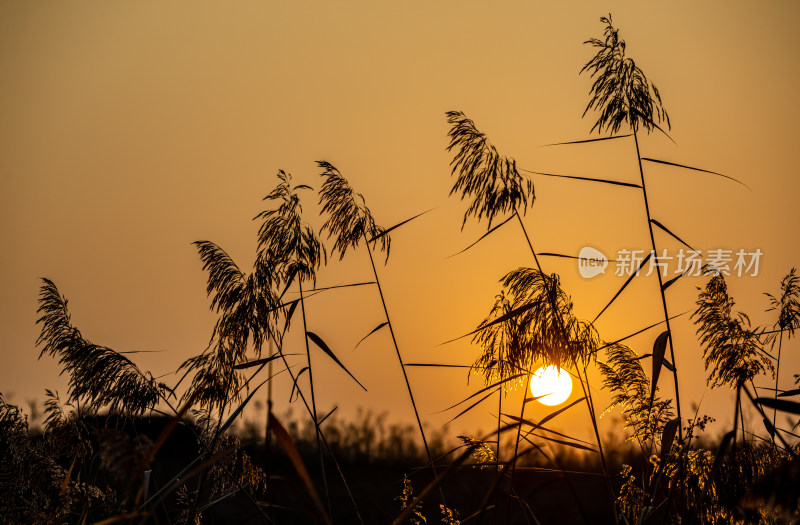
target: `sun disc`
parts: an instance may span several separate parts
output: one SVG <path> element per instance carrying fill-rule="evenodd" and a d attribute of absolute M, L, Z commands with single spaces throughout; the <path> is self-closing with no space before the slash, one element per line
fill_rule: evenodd
<path fill-rule="evenodd" d="M 540 403 L 551 406 L 557 405 L 564 402 L 570 395 L 572 388 L 572 382 L 569 373 L 555 366 L 548 366 L 540 368 L 534 372 L 531 378 L 530 385 L 531 394 Z"/>

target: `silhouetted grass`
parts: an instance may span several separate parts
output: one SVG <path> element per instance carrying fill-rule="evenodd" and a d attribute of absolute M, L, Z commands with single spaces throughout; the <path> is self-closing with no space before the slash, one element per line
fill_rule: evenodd
<path fill-rule="evenodd" d="M 614 136 L 557 143 L 569 145 L 634 137 L 641 184 L 523 170 L 501 153 L 463 112 L 447 112 L 454 194 L 468 203 L 463 220 L 487 221 L 487 231 L 465 251 L 516 218 L 535 265 L 508 270 L 487 316 L 467 335 L 478 348 L 461 363 L 405 363 L 400 352 L 373 254 L 376 249 L 389 261 L 390 234 L 425 212 L 385 229 L 377 225 L 364 199 L 330 162 L 317 162 L 323 180 L 319 195 L 326 232 L 340 258 L 364 244 L 375 280 L 316 289 L 316 273 L 328 263 L 326 247 L 304 217 L 301 195 L 312 188 L 280 170 L 260 220 L 253 266 L 246 272 L 218 245 L 208 240 L 193 243 L 208 277 L 206 290 L 216 319 L 207 348 L 180 364 L 174 386 L 160 382 L 125 354 L 85 339 L 71 318 L 66 299 L 51 280 L 43 279 L 39 296 L 39 357 L 54 357 L 68 378 L 65 398 L 48 389 L 42 415 L 33 406 L 29 417 L 0 394 L 0 517 L 8 523 L 432 523 L 479 523 L 489 516 L 511 523 L 794 523 L 800 520 L 800 467 L 797 426 L 776 426 L 777 411 L 800 417 L 800 388 L 780 389 L 781 346 L 800 328 L 800 283 L 794 269 L 780 282 L 780 293 L 767 297 L 778 318 L 770 327 L 752 326 L 746 313 L 737 311 L 723 274 L 708 267 L 692 313 L 711 388 L 735 389 L 732 427 L 717 437 L 705 433 L 712 418 L 697 411 L 690 419 L 681 414 L 676 356 L 665 292 L 681 275 L 665 282 L 656 271 L 664 320 L 641 329 L 635 317 L 631 335 L 607 343 L 593 325 L 636 277 L 632 275 L 591 322 L 577 318 L 572 297 L 562 287 L 559 275 L 544 273 L 539 257 L 570 255 L 537 252 L 522 217 L 535 201 L 534 184 L 520 172 L 641 190 L 652 250 L 656 254 L 655 228 L 692 247 L 651 215 L 643 162 L 721 176 L 713 172 L 641 155 L 638 134 L 671 127 L 658 90 L 631 58 L 610 16 L 602 18 L 604 37 L 588 41 L 597 51 L 583 69 L 593 80 L 586 110 L 598 113 L 592 129 Z M 377 289 L 385 319 L 360 340 L 388 328 L 417 425 L 389 422 L 387 414 L 359 411 L 354 420 L 339 419 L 339 413 L 318 414 L 312 362 L 327 358 L 350 380 L 367 390 L 325 340 L 308 326 L 304 302 L 310 295 L 342 288 L 374 285 Z M 451 436 L 422 424 L 407 366 L 460 367 L 482 376 L 486 386 L 451 407 L 457 419 L 497 394 L 497 427 L 487 434 Z M 579 380 L 584 396 L 534 421 L 525 415 L 531 371 L 535 361 L 566 368 Z M 596 365 L 613 400 L 605 412 L 620 411 L 612 432 L 601 437 L 587 373 Z M 290 402 L 300 400 L 301 417 L 277 414 L 272 402 L 272 379 L 285 371 L 291 380 Z M 584 442 L 560 424 L 562 414 L 583 403 L 587 408 L 596 441 Z M 297 370 L 290 365 L 283 340 L 292 329 L 302 329 L 306 362 Z M 242 415 L 268 384 L 266 432 Z M 659 327 L 651 353 L 641 354 L 621 343 L 632 336 Z M 503 407 L 504 392 L 521 382 L 526 385 L 518 413 Z M 759 396 L 754 382 L 776 370 L 771 396 Z M 661 373 L 673 374 L 674 399 L 657 387 Z M 756 411 L 764 428 L 744 420 L 745 406 Z M 292 287 L 300 294 L 295 300 L 284 298 Z"/>

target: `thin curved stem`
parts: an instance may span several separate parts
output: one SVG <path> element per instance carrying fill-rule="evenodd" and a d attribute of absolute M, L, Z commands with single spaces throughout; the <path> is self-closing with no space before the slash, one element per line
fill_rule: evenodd
<path fill-rule="evenodd" d="M 500 466 L 501 460 L 501 426 L 502 408 L 503 386 L 502 384 L 498 390 L 498 405 L 497 428 L 497 439 L 495 463 L 496 471 L 496 477 L 495 484 L 499 485 L 499 478 L 501 474 Z M 495 491 L 495 498 L 494 521 L 496 525 L 499 517 L 499 491 Z M 527 392 L 523 394 L 527 396 Z"/>
<path fill-rule="evenodd" d="M 782 344 L 783 332 L 781 332 L 779 338 L 779 347 L 777 357 L 776 369 L 774 399 L 777 400 L 779 384 L 780 363 L 781 359 L 781 348 Z M 771 437 L 773 445 L 775 444 L 775 433 L 777 433 L 776 426 L 776 421 L 777 409 L 773 409 L 773 422 L 772 420 L 773 433 Z"/>
<path fill-rule="evenodd" d="M 325 495 L 327 503 L 329 517 L 331 514 L 331 507 L 323 453 L 320 443 L 320 431 L 315 400 L 315 394 L 310 354 L 310 346 L 308 340 L 308 335 L 302 283 L 302 279 L 298 277 L 298 280 L 303 327 L 303 333 L 307 355 L 307 361 L 311 400 L 312 416 L 315 428 L 316 443 L 319 454 L 321 473 Z"/>
<path fill-rule="evenodd" d="M 526 385 L 522 395 L 522 399 L 520 412 L 517 437 L 515 441 L 514 455 L 512 457 L 511 471 L 509 478 L 509 487 L 505 506 L 504 523 L 508 523 L 508 517 L 510 506 L 510 501 L 513 489 L 513 479 L 516 468 L 516 464 L 518 459 L 518 454 L 520 439 L 522 424 L 525 409 L 527 393 L 530 388 L 530 384 L 531 374 L 529 369 L 526 378 Z"/>
<path fill-rule="evenodd" d="M 353 495 L 339 464 L 335 457 L 331 448 L 320 427 L 315 423 L 319 432 L 319 436 L 337 470 L 355 510 L 359 522 L 363 525 L 363 521 Z M 277 352 L 280 356 L 284 365 L 292 380 L 293 384 L 297 384 L 297 376 L 292 372 L 282 348 L 282 337 L 280 342 L 272 335 L 273 340 L 276 344 L 277 348 Z M 301 389 L 298 384 L 297 390 L 300 398 L 309 415 L 313 418 L 313 411 Z"/>
<path fill-rule="evenodd" d="M 660 269 L 657 266 L 656 271 L 659 286 L 659 290 L 664 317 L 666 330 L 669 334 L 667 338 L 670 352 L 670 358 L 673 366 L 672 373 L 674 385 L 676 410 L 678 421 L 678 436 L 679 442 L 683 443 L 683 420 L 682 418 L 678 379 L 678 365 L 676 361 L 673 342 L 673 333 L 671 329 L 669 316 L 662 276 Z M 633 133 L 640 176 L 648 228 L 651 242 L 652 256 L 657 258 L 657 252 L 646 187 L 638 139 L 637 129 L 634 126 Z M 685 467 L 682 455 L 679 459 L 679 475 L 682 485 L 685 479 Z M 679 491 L 679 509 L 682 514 L 684 505 L 684 495 L 682 491 Z"/>
<path fill-rule="evenodd" d="M 364 234 L 364 239 L 381 301 L 393 344 L 402 372 L 423 443 L 433 475 L 434 479 L 437 477 L 437 472 L 430 450 L 419 414 L 415 401 L 410 383 L 401 354 L 400 353 L 383 293 L 381 284 L 377 272 L 369 242 Z M 442 502 L 446 507 L 446 502 L 443 490 L 440 483 L 438 488 Z"/>
<path fill-rule="evenodd" d="M 673 337 L 670 324 L 670 317 L 668 311 L 661 272 L 657 269 L 656 274 L 658 279 L 660 296 L 665 320 L 665 327 L 669 333 L 668 340 L 671 360 L 674 370 L 672 374 L 674 380 L 675 398 L 677 417 L 681 422 L 678 426 L 678 432 L 679 440 L 682 441 L 683 437 L 681 407 L 679 393 L 677 366 L 673 343 Z M 654 257 L 656 256 L 656 246 L 648 199 L 637 133 L 635 128 L 633 134 L 634 137 L 641 182 L 649 233 Z"/>
<path fill-rule="evenodd" d="M 616 511 L 613 507 L 615 498 L 614 492 L 608 472 L 601 440 L 600 437 L 591 396 L 581 377 L 577 361 L 573 361 L 576 369 L 576 374 L 581 384 L 593 427 L 601 459 L 601 463 L 612 503 L 612 510 L 616 522 L 617 516 Z M 521 218 L 517 210 L 514 211 L 526 240 L 538 270 L 544 276 L 541 266 L 529 235 Z M 567 340 L 567 333 L 560 316 L 557 316 L 560 328 L 563 334 L 565 340 Z M 510 484 L 513 482 L 514 467 L 512 467 Z M 517 446 L 519 441 L 520 436 L 521 424 L 517 436 Z M 554 314 L 557 314 L 556 304 L 552 304 Z M 554 297 L 547 289 L 545 291 L 550 298 Z M 524 396 L 523 397 L 523 408 L 524 406 Z M 506 518 L 508 510 L 506 508 Z M 547 282 L 545 278 L 545 287 Z M 530 370 L 529 375 L 530 380 Z"/>

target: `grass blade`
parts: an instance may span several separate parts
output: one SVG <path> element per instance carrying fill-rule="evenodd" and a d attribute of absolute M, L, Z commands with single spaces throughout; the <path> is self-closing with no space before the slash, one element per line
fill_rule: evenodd
<path fill-rule="evenodd" d="M 656 339 L 653 346 L 651 387 L 650 404 L 652 406 L 653 401 L 662 365 L 663 365 L 666 347 L 670 333 L 668 330 L 661 333 Z"/>
<path fill-rule="evenodd" d="M 538 422 L 540 426 L 556 417 L 570 408 L 576 405 L 587 398 L 581 397 L 568 405 L 557 410 L 548 415 Z"/>
<path fill-rule="evenodd" d="M 463 338 L 468 337 L 478 332 L 496 324 L 509 320 L 518 316 L 537 305 L 539 303 L 533 302 L 521 306 L 512 310 L 488 323 L 482 325 L 470 332 L 466 334 L 439 344 L 441 345 L 447 344 Z"/>
<path fill-rule="evenodd" d="M 609 302 L 597 315 L 592 322 L 593 325 L 597 320 L 606 310 L 618 297 L 622 292 L 638 274 L 641 269 L 644 265 L 650 258 L 652 256 L 652 252 L 645 257 L 639 265 L 636 271 L 632 273 L 623 285 L 612 298 Z"/>
<path fill-rule="evenodd" d="M 755 402 L 766 407 L 781 411 L 800 415 L 800 403 L 793 401 L 778 399 L 758 397 Z"/>
<path fill-rule="evenodd" d="M 407 363 L 403 365 L 406 367 L 435 367 L 458 368 L 471 368 L 471 365 L 458 365 L 450 364 L 428 363 Z"/>
<path fill-rule="evenodd" d="M 636 188 L 641 188 L 641 186 L 637 184 L 611 180 L 594 178 L 575 176 L 534 171 L 523 169 L 521 171 L 537 175 L 570 179 L 608 184 Z"/>
<path fill-rule="evenodd" d="M 350 372 L 341 362 L 332 351 L 328 346 L 319 336 L 312 332 L 309 331 L 305 333 L 309 339 L 313 342 L 321 349 L 337 364 L 366 392 L 367 390 Z"/>
<path fill-rule="evenodd" d="M 65 493 L 70 481 L 71 475 L 78 458 L 77 454 L 73 459 L 73 460 L 66 474 L 63 482 L 60 489 L 59 494 L 61 497 Z"/>
<path fill-rule="evenodd" d="M 375 281 L 366 281 L 368 282 L 350 283 L 352 284 L 335 285 L 326 287 L 309 289 L 308 292 L 323 291 L 342 288 L 356 287 L 368 285 L 375 284 Z"/>
<path fill-rule="evenodd" d="M 333 406 L 335 407 L 319 421 L 318 425 L 321 426 L 324 421 L 338 409 L 338 404 L 337 406 Z"/>
<path fill-rule="evenodd" d="M 291 391 L 289 399 L 291 403 L 296 389 L 299 393 L 300 392 L 300 388 L 298 384 L 299 379 L 301 375 L 309 370 L 309 366 L 304 366 L 298 373 L 295 377 L 293 383 L 292 391 Z"/>
<path fill-rule="evenodd" d="M 530 435 L 535 437 L 556 443 L 561 445 L 579 449 L 588 451 L 598 453 L 598 450 L 589 446 L 583 445 L 579 443 L 571 442 L 537 434 L 531 434 Z"/>
<path fill-rule="evenodd" d="M 584 441 L 576 439 L 558 432 L 546 429 L 527 420 L 516 417 L 506 414 L 501 414 L 515 420 L 519 420 L 520 422 L 514 424 L 514 428 L 523 424 L 533 425 L 533 428 L 520 437 L 529 443 L 545 456 L 549 461 L 549 457 L 542 451 L 540 447 L 531 441 L 527 436 L 531 436 L 564 445 L 594 452 L 598 452 L 597 450 L 591 447 L 592 445 Z M 533 432 L 536 427 L 551 433 L 573 440 L 569 442 L 534 433 Z M 577 441 L 581 443 L 586 443 L 587 446 L 576 443 L 573 441 Z"/>
<path fill-rule="evenodd" d="M 800 389 L 793 389 L 795 390 L 791 390 L 783 392 L 779 394 L 778 393 L 778 397 L 784 397 L 793 396 L 799 394 L 800 394 Z"/>
<path fill-rule="evenodd" d="M 278 353 L 268 357 L 234 365 L 233 369 L 244 369 L 268 363 L 272 361 L 281 357 Z M 287 354 L 290 355 L 301 355 L 299 354 Z"/>
<path fill-rule="evenodd" d="M 253 389 L 250 393 L 229 416 L 225 423 L 221 426 L 217 432 L 217 436 L 221 436 L 224 432 L 235 420 L 241 413 L 246 405 L 247 405 L 257 391 L 266 383 L 271 379 L 267 379 L 261 383 Z"/>
<path fill-rule="evenodd" d="M 357 349 L 360 344 L 370 336 L 384 327 L 388 325 L 388 322 L 384 322 L 382 323 L 381 323 L 360 340 L 355 346 L 353 350 Z"/>
<path fill-rule="evenodd" d="M 664 283 L 662 286 L 662 292 L 669 288 L 672 284 L 685 275 L 686 271 Z"/>
<path fill-rule="evenodd" d="M 631 106 L 630 109 L 639 116 L 643 120 L 647 122 L 655 128 L 657 129 L 668 138 L 671 142 L 677 146 L 677 144 L 667 132 L 657 124 L 648 117 L 643 114 L 635 107 Z"/>
<path fill-rule="evenodd" d="M 236 494 L 241 491 L 245 487 L 240 486 L 225 494 L 217 498 L 198 509 L 198 513 L 201 513 L 215 505 Z"/>
<path fill-rule="evenodd" d="M 273 434 L 281 447 L 284 451 L 289 459 L 295 471 L 300 477 L 318 512 L 324 522 L 330 525 L 331 522 L 318 495 L 300 455 L 293 441 L 286 430 L 273 414 L 269 413 L 269 424 Z"/>
<path fill-rule="evenodd" d="M 546 147 L 562 145 L 568 145 L 589 143 L 602 141 L 613 140 L 632 136 L 632 134 L 628 134 L 620 135 L 590 139 L 572 141 L 546 144 L 539 147 Z"/>
<path fill-rule="evenodd" d="M 373 242 L 383 236 L 387 234 L 393 230 L 400 227 L 413 220 L 435 209 L 436 208 L 431 208 L 399 223 L 382 231 L 382 232 L 369 239 L 368 242 Z"/>
<path fill-rule="evenodd" d="M 696 251 L 696 250 L 682 239 L 667 228 L 661 223 L 655 219 L 651 219 L 650 222 L 672 237 L 680 242 L 691 250 Z"/>
<path fill-rule="evenodd" d="M 471 244 L 465 248 L 458 252 L 447 257 L 446 259 L 454 257 L 460 254 L 465 252 L 477 244 L 492 233 L 507 223 L 514 218 L 513 213 L 512 215 L 499 224 L 496 225 L 490 229 L 479 238 Z"/>
<path fill-rule="evenodd" d="M 641 160 L 644 161 L 676 167 L 707 173 L 719 176 L 733 181 L 749 189 L 751 189 L 747 185 L 740 181 L 732 177 L 716 172 L 680 164 L 670 162 L 651 158 L 642 157 Z"/>
<path fill-rule="evenodd" d="M 673 443 L 676 432 L 680 423 L 680 419 L 676 418 L 667 422 L 664 426 L 662 434 L 661 453 L 662 458 L 664 458 L 668 455 Z"/>
<path fill-rule="evenodd" d="M 560 436 L 564 438 L 583 443 L 589 445 L 593 445 L 588 442 L 545 427 L 539 423 L 535 423 L 529 420 L 524 418 L 520 418 L 509 414 L 504 413 L 501 415 L 518 423 L 530 425 L 532 429 L 527 432 L 531 433 L 535 430 L 540 430 Z"/>
<path fill-rule="evenodd" d="M 490 385 L 485 387 L 461 401 L 439 412 L 444 412 L 464 403 L 477 396 L 482 394 L 487 391 L 499 387 L 508 382 L 525 376 L 527 374 L 521 373 L 509 377 Z"/>
<path fill-rule="evenodd" d="M 770 422 L 768 418 L 764 417 L 762 420 L 765 427 L 769 434 L 774 437 L 776 430 L 772 423 Z"/>
<path fill-rule="evenodd" d="M 636 336 L 661 324 L 665 323 L 665 321 L 661 321 L 657 322 L 626 336 L 610 343 L 607 343 L 599 347 L 598 347 L 597 351 L 601 350 L 619 343 Z M 672 320 L 676 318 L 691 312 L 693 310 L 688 310 L 670 317 L 669 320 Z M 652 354 L 646 354 L 639 357 L 642 358 L 650 356 Z"/>
<path fill-rule="evenodd" d="M 446 425 L 452 422 L 468 412 L 496 393 L 500 388 L 491 391 L 479 400 L 474 403 L 467 408 L 462 411 L 457 415 L 449 420 L 445 425 Z"/>
<path fill-rule="evenodd" d="M 554 257 L 561 258 L 565 258 L 577 260 L 582 260 L 582 258 L 578 256 L 569 255 L 561 254 L 550 252 L 540 252 L 536 254 L 539 256 Z M 608 262 L 617 262 L 617 260 L 611 259 L 607 259 Z"/>

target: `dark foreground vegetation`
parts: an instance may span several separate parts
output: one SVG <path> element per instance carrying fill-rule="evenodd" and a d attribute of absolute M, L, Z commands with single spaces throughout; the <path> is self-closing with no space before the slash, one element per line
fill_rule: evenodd
<path fill-rule="evenodd" d="M 0 516 L 7 523 L 593 523 L 796 523 L 800 474 L 796 425 L 778 426 L 776 412 L 800 416 L 797 386 L 779 384 L 781 353 L 800 327 L 800 279 L 793 268 L 768 296 L 773 325 L 752 327 L 748 316 L 735 308 L 722 267 L 704 266 L 704 284 L 691 308 L 698 338 L 695 348 L 673 347 L 669 287 L 685 273 L 666 280 L 659 270 L 650 280 L 664 319 L 645 327 L 642 319 L 631 319 L 631 335 L 611 342 L 603 338 L 594 325 L 637 275 L 633 274 L 592 321 L 579 319 L 558 275 L 544 272 L 543 260 L 571 255 L 538 252 L 522 218 L 535 201 L 534 180 L 521 174 L 579 179 L 582 184 L 606 184 L 641 193 L 652 258 L 658 251 L 655 234 L 671 236 L 691 249 L 691 231 L 677 234 L 651 216 L 644 165 L 690 170 L 708 177 L 719 173 L 642 156 L 638 137 L 650 133 L 669 138 L 670 121 L 657 89 L 632 60 L 610 17 L 602 19 L 604 35 L 588 42 L 596 52 L 582 70 L 592 81 L 587 112 L 598 116 L 591 130 L 608 134 L 590 141 L 627 140 L 638 161 L 640 184 L 519 169 L 514 159 L 501 155 L 471 119 L 459 111 L 447 112 L 454 194 L 468 204 L 464 219 L 486 223 L 487 231 L 475 244 L 501 227 L 518 227 L 532 264 L 508 271 L 485 319 L 468 335 L 478 349 L 469 372 L 485 380 L 485 388 L 455 406 L 461 416 L 490 399 L 497 401 L 496 430 L 484 436 L 460 436 L 454 444 L 422 425 L 406 367 L 428 365 L 405 363 L 390 317 L 391 298 L 384 295 L 378 268 L 390 258 L 390 232 L 409 221 L 385 229 L 377 224 L 364 199 L 331 162 L 316 162 L 321 182 L 318 194 L 332 255 L 365 254 L 371 262 L 371 280 L 343 286 L 372 286 L 386 318 L 366 335 L 388 334 L 396 373 L 404 378 L 413 425 L 399 428 L 374 415 L 349 424 L 317 411 L 313 362 L 328 359 L 363 388 L 325 341 L 306 323 L 305 298 L 330 289 L 316 287 L 317 270 L 329 260 L 323 240 L 303 219 L 303 202 L 313 190 L 282 170 L 261 214 L 252 268 L 242 269 L 220 246 L 207 240 L 194 243 L 208 280 L 207 291 L 217 319 L 206 349 L 179 365 L 176 384 L 167 385 L 137 367 L 127 355 L 87 340 L 73 323 L 65 297 L 51 280 L 43 279 L 39 297 L 40 357 L 56 358 L 69 382 L 65 399 L 48 390 L 43 420 L 33 427 L 20 409 L 0 397 Z M 733 424 L 716 443 L 704 434 L 709 416 L 686 412 L 680 398 L 681 355 L 703 353 L 709 387 L 734 390 Z M 526 417 L 527 396 L 519 406 L 508 406 L 507 392 L 520 386 L 528 393 L 533 363 L 559 366 L 576 378 L 582 397 L 535 422 Z M 629 445 L 601 436 L 596 420 L 606 407 L 595 406 L 592 387 L 610 391 Z M 289 374 L 299 419 L 276 415 L 268 385 L 275 373 Z M 559 415 L 566 410 L 584 410 L 595 432 L 589 443 L 556 429 Z M 267 429 L 234 426 L 247 406 L 267 397 Z M 303 330 L 305 351 L 302 367 L 292 367 L 282 344 L 289 330 Z M 623 344 L 630 337 L 653 329 L 653 349 L 641 354 Z M 602 385 L 590 386 L 588 370 L 595 366 L 603 376 Z M 776 382 L 762 397 L 755 388 L 756 379 Z M 745 421 L 745 406 L 759 417 Z M 664 380 L 670 384 L 672 396 L 664 395 Z M 581 147 L 583 140 L 558 145 Z"/>

